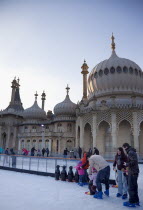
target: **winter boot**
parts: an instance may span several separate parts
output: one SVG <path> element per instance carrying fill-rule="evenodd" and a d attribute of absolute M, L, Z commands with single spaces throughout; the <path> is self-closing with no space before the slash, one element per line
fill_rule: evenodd
<path fill-rule="evenodd" d="M 104 190 L 104 194 L 109 197 L 109 190 L 108 188 L 105 192 Z"/>
<path fill-rule="evenodd" d="M 140 202 L 136 202 L 138 203 L 135 203 L 136 206 L 140 206 Z"/>
<path fill-rule="evenodd" d="M 122 199 L 126 199 L 127 198 L 127 194 L 123 194 Z"/>
<path fill-rule="evenodd" d="M 125 202 L 124 201 L 123 206 L 130 207 L 135 207 L 137 206 L 133 203 L 131 203 L 128 201 L 129 202 Z"/>
<path fill-rule="evenodd" d="M 83 186 L 84 185 L 81 181 L 79 184 L 79 186 Z"/>
<path fill-rule="evenodd" d="M 116 197 L 121 197 L 122 196 L 119 192 L 118 194 L 117 192 Z"/>
<path fill-rule="evenodd" d="M 100 191 L 96 193 L 93 197 L 97 199 L 103 199 L 103 195 L 102 191 Z"/>

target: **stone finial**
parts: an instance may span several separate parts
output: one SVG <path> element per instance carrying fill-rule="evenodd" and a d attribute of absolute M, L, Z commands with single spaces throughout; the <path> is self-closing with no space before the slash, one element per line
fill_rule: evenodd
<path fill-rule="evenodd" d="M 113 35 L 113 34 L 112 32 L 111 41 L 112 39 L 111 48 L 113 52 L 115 49 L 115 44 L 114 39 L 115 39 Z"/>
<path fill-rule="evenodd" d="M 35 94 L 34 93 L 35 97 L 35 101 L 37 101 L 37 96 L 38 98 L 37 90 Z"/>
<path fill-rule="evenodd" d="M 46 95 L 44 91 L 43 92 L 41 96 L 43 97 L 40 99 L 45 100 L 46 100 Z"/>
<path fill-rule="evenodd" d="M 66 88 L 65 88 L 67 92 L 67 95 L 69 95 L 70 86 L 69 88 L 68 83 Z"/>

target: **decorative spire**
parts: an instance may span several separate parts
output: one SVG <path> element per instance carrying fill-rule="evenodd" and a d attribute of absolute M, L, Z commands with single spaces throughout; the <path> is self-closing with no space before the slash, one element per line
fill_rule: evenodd
<path fill-rule="evenodd" d="M 35 96 L 35 101 L 37 101 L 37 96 L 38 98 L 37 90 Z"/>
<path fill-rule="evenodd" d="M 111 41 L 112 39 L 111 48 L 113 52 L 115 49 L 115 44 L 114 39 L 115 39 L 113 35 L 113 34 L 112 32 Z"/>
<path fill-rule="evenodd" d="M 43 91 L 42 95 L 40 96 L 42 96 L 41 101 L 42 99 L 42 109 L 44 110 L 45 101 L 46 99 L 46 95 L 44 91 Z"/>
<path fill-rule="evenodd" d="M 43 92 L 41 96 L 43 97 L 40 99 L 45 100 L 46 100 L 46 95 L 44 91 L 43 89 Z"/>
<path fill-rule="evenodd" d="M 18 77 L 17 82 L 19 84 L 20 79 Z"/>
<path fill-rule="evenodd" d="M 67 92 L 67 95 L 69 95 L 69 91 L 70 89 L 68 85 L 68 83 L 66 88 Z"/>

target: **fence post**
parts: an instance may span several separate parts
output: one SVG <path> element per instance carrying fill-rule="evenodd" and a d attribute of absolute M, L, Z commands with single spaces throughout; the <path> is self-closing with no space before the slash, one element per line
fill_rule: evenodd
<path fill-rule="evenodd" d="M 46 159 L 46 173 L 47 171 L 47 157 Z"/>
<path fill-rule="evenodd" d="M 37 172 L 39 169 L 39 156 L 38 158 L 38 162 L 37 167 Z"/>
<path fill-rule="evenodd" d="M 30 156 L 29 165 L 29 170 L 31 170 L 31 158 Z"/>
<path fill-rule="evenodd" d="M 24 157 L 22 157 L 22 170 L 23 168 Z"/>

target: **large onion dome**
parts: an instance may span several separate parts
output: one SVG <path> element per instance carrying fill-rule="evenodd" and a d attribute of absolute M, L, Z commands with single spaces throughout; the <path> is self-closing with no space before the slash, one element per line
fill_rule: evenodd
<path fill-rule="evenodd" d="M 88 93 L 89 93 L 88 97 L 89 99 L 93 97 L 94 96 L 98 97 L 99 96 L 103 96 L 115 94 L 129 94 L 134 93 L 139 95 L 143 95 L 143 73 L 140 67 L 134 62 L 128 59 L 118 57 L 116 54 L 115 49 L 115 47 L 114 38 L 112 34 L 112 45 L 111 43 L 112 49 L 112 53 L 109 59 L 107 59 L 101 62 L 94 67 L 89 76 L 88 81 Z"/>
<path fill-rule="evenodd" d="M 35 97 L 35 101 L 33 105 L 34 106 L 32 106 L 29 108 L 25 109 L 23 113 L 23 117 L 27 119 L 45 119 L 46 117 L 46 112 L 38 106 L 37 102 L 37 98 L 38 94 L 36 92 Z"/>
<path fill-rule="evenodd" d="M 65 100 L 62 102 L 57 104 L 54 108 L 54 114 L 57 116 L 66 116 L 64 115 L 69 116 L 75 116 L 76 114 L 76 104 L 71 101 L 68 94 L 70 88 L 67 86 L 67 94 Z"/>

